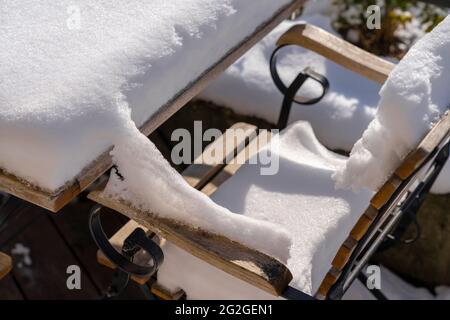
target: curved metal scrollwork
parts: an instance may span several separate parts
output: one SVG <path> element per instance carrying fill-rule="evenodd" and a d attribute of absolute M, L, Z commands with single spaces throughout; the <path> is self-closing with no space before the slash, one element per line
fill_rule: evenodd
<path fill-rule="evenodd" d="M 293 102 L 302 105 L 312 105 L 318 103 L 326 94 L 329 88 L 329 82 L 327 78 L 314 71 L 310 68 L 307 68 L 301 71 L 289 87 L 286 86 L 279 75 L 277 67 L 278 55 L 282 49 L 290 45 L 285 45 L 277 48 L 273 53 L 270 60 L 270 69 L 273 81 L 279 90 L 284 96 L 284 99 L 277 126 L 280 130 L 286 128 Z M 320 84 L 322 88 L 322 92 L 320 96 L 311 98 L 306 98 L 296 95 L 307 79 L 310 79 Z"/>
<path fill-rule="evenodd" d="M 160 247 L 147 235 L 143 229 L 137 228 L 130 234 L 124 242 L 121 252 L 118 252 L 110 242 L 104 231 L 101 223 L 100 214 L 102 206 L 97 205 L 92 209 L 89 221 L 90 232 L 96 244 L 106 257 L 117 266 L 117 270 L 113 277 L 112 282 L 104 297 L 108 299 L 118 296 L 127 287 L 131 275 L 135 275 L 141 277 L 148 277 L 155 274 L 164 261 L 164 254 Z M 142 249 L 147 252 L 151 259 L 151 263 L 147 265 L 140 265 L 133 262 L 134 255 Z"/>

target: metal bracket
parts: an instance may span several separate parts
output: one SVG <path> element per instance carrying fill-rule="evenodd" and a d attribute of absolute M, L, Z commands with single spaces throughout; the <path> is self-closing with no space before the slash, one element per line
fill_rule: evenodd
<path fill-rule="evenodd" d="M 287 127 L 289 117 L 292 106 L 294 102 L 300 105 L 312 105 L 317 103 L 323 99 L 329 89 L 329 82 L 327 78 L 314 71 L 310 68 L 306 68 L 301 72 L 298 75 L 288 88 L 279 76 L 277 67 L 278 55 L 281 50 L 290 45 L 283 45 L 276 48 L 271 57 L 270 62 L 270 71 L 274 82 L 278 89 L 284 96 L 283 102 L 277 126 L 281 130 Z M 308 99 L 297 95 L 298 92 L 308 78 L 318 83 L 322 86 L 322 92 L 320 96 Z"/>
<path fill-rule="evenodd" d="M 112 298 L 119 295 L 126 287 L 129 281 L 131 275 L 143 277 L 150 276 L 155 274 L 164 260 L 164 254 L 160 247 L 148 237 L 143 229 L 137 228 L 128 236 L 124 243 L 120 254 L 109 241 L 102 227 L 100 216 L 102 206 L 96 204 L 91 211 L 89 222 L 90 232 L 96 244 L 106 257 L 117 266 L 117 268 L 111 285 L 106 294 L 106 298 Z M 149 254 L 152 263 L 148 265 L 139 265 L 133 262 L 133 258 L 141 249 L 145 251 Z"/>

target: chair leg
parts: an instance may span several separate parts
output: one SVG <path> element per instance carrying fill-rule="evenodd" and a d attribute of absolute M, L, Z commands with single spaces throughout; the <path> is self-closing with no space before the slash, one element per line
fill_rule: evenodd
<path fill-rule="evenodd" d="M 103 296 L 103 300 L 111 300 L 117 298 L 121 295 L 128 285 L 130 278 L 130 274 L 120 269 L 116 269 L 114 272 L 113 277 L 111 283 L 104 293 Z"/>

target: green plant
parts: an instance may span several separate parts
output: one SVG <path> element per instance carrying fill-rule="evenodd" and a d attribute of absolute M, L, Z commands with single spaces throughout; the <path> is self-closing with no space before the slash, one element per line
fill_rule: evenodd
<path fill-rule="evenodd" d="M 445 18 L 447 12 L 433 5 L 427 4 L 417 1 L 395 0 L 334 0 L 334 4 L 338 10 L 333 22 L 333 27 L 347 40 L 375 54 L 382 56 L 389 56 L 399 58 L 403 56 L 415 41 L 425 33 L 430 31 L 441 21 Z M 376 5 L 380 7 L 381 29 L 370 29 L 367 23 L 368 16 L 367 8 L 372 5 Z"/>

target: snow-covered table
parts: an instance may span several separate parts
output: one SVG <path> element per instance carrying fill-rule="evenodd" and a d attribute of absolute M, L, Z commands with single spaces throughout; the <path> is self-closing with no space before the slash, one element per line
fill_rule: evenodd
<path fill-rule="evenodd" d="M 179 1 L 152 1 L 149 5 L 130 0 L 125 4 L 113 4 L 99 0 L 78 2 L 62 1 L 56 5 L 52 2 L 10 1 L 0 11 L 1 28 L 0 75 L 0 189 L 55 212 L 60 209 L 94 181 L 111 166 L 109 151 L 112 145 L 109 133 L 113 133 L 117 125 L 116 119 L 109 115 L 109 108 L 125 103 L 130 106 L 133 119 L 142 132 L 148 135 L 202 90 L 209 83 L 302 4 L 306 0 L 262 0 L 258 1 L 228 0 L 207 1 L 203 0 Z"/>

